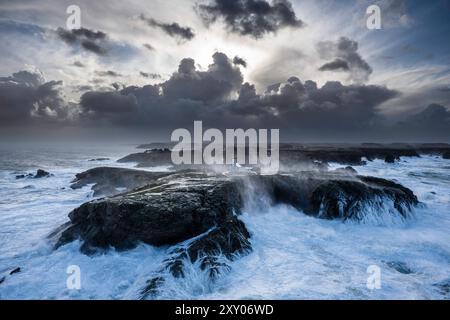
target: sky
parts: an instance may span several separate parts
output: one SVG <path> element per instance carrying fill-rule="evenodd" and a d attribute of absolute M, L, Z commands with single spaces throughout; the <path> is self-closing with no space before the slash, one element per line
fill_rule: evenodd
<path fill-rule="evenodd" d="M 381 141 L 450 142 L 450 0 L 423 1 L 419 0 L 177 0 L 112 0 L 106 1 L 24 0 L 0 1 L 0 141 L 22 137 L 103 137 L 107 138 L 130 137 L 154 141 L 170 139 L 170 133 L 177 128 L 193 128 L 193 120 L 202 120 L 206 128 L 251 128 L 280 129 L 281 138 L 286 141 L 328 142 L 343 141 Z M 381 30 L 367 29 L 367 7 L 377 5 L 381 10 Z M 67 28 L 67 8 L 72 5 L 80 7 L 80 29 Z"/>

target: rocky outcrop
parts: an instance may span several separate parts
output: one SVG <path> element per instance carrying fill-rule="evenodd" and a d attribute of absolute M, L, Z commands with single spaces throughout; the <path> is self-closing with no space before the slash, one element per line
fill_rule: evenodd
<path fill-rule="evenodd" d="M 16 179 L 33 178 L 37 179 L 46 177 L 50 177 L 53 176 L 52 174 L 44 170 L 40 169 L 36 170 L 38 171 L 34 175 L 30 173 L 26 174 L 16 175 Z"/>
<path fill-rule="evenodd" d="M 418 204 L 418 200 L 412 191 L 400 185 L 390 181 L 382 179 L 370 177 L 358 177 L 360 181 L 344 180 L 330 180 L 319 184 L 311 194 L 309 208 L 305 210 L 306 213 L 320 218 L 331 219 L 355 220 L 358 221 L 364 220 L 369 214 L 379 214 L 385 212 L 389 212 L 389 214 L 403 218 L 407 218 L 412 211 L 413 207 Z"/>
<path fill-rule="evenodd" d="M 71 212 L 69 216 L 71 223 L 60 230 L 60 234 L 56 247 L 79 238 L 84 241 L 81 250 L 86 253 L 91 253 L 96 248 L 104 248 L 113 247 L 120 250 L 132 248 L 139 242 L 158 246 L 178 243 L 196 236 L 231 219 L 242 206 L 242 200 L 237 186 L 227 179 L 212 177 L 199 173 L 177 173 L 160 179 L 144 187 L 125 194 L 93 201 L 85 204 Z"/>
<path fill-rule="evenodd" d="M 392 206 L 388 214 L 405 217 L 419 201 L 410 190 L 396 183 L 378 178 L 358 176 L 353 170 L 348 169 L 343 171 L 323 173 L 308 172 L 286 175 L 263 176 L 259 175 L 229 176 L 188 171 L 173 173 L 165 173 L 160 176 L 149 175 L 147 185 L 122 194 L 89 202 L 72 211 L 69 215 L 70 221 L 53 232 L 49 237 L 55 240 L 55 249 L 78 238 L 82 240 L 81 252 L 92 254 L 113 248 L 123 250 L 132 248 L 141 242 L 156 246 L 171 245 L 168 255 L 162 266 L 146 284 L 141 293 L 143 298 L 156 294 L 169 275 L 176 278 L 185 276 L 186 264 L 197 263 L 202 270 L 207 270 L 209 277 L 213 280 L 220 274 L 230 269 L 228 262 L 251 251 L 250 234 L 243 222 L 239 220 L 240 212 L 255 203 L 262 205 L 261 198 L 269 199 L 272 204 L 288 204 L 309 215 L 324 219 L 363 220 L 365 215 L 384 208 L 385 203 Z M 91 173 L 78 177 L 86 183 L 99 175 Z M 129 175 L 133 173 L 125 170 L 115 173 Z M 107 173 L 112 171 L 99 168 L 99 172 Z M 146 173 L 134 173 L 143 179 Z M 365 210 L 368 206 L 374 210 Z M 104 183 L 109 183 L 106 176 Z"/>
<path fill-rule="evenodd" d="M 123 163 L 136 162 L 138 167 L 142 167 L 165 166 L 172 166 L 171 153 L 170 149 L 154 149 L 139 153 L 134 153 L 120 159 L 116 162 Z"/>
<path fill-rule="evenodd" d="M 104 167 L 99 167 L 77 174 L 71 185 L 71 189 L 78 189 L 93 184 L 92 189 L 94 192 L 94 196 L 104 195 L 108 196 L 130 191 L 134 189 L 145 185 L 161 177 L 171 174 L 170 172 L 152 172 L 122 168 Z"/>
<path fill-rule="evenodd" d="M 307 173 L 292 175 L 278 175 L 268 176 L 254 175 L 230 177 L 219 175 L 190 172 L 164 174 L 158 178 L 152 176 L 145 187 L 115 196 L 96 200 L 84 204 L 69 214 L 70 223 L 58 230 L 57 247 L 79 238 L 83 240 L 82 252 L 91 253 L 97 248 L 107 248 L 126 249 L 134 247 L 139 241 L 156 246 L 178 243 L 197 236 L 213 227 L 220 226 L 231 219 L 245 207 L 248 202 L 258 203 L 262 197 L 270 199 L 273 204 L 287 204 L 309 215 L 324 219 L 361 220 L 374 212 L 387 211 L 390 215 L 406 218 L 418 202 L 412 191 L 396 183 L 378 178 L 350 175 L 334 172 L 319 174 Z"/>
<path fill-rule="evenodd" d="M 156 273 L 154 277 L 148 280 L 141 292 L 142 298 L 157 295 L 159 289 L 164 282 L 165 278 L 168 274 L 176 278 L 184 277 L 185 273 L 186 263 L 191 264 L 198 261 L 201 270 L 207 270 L 210 280 L 214 281 L 219 275 L 232 269 L 227 262 L 232 261 L 239 256 L 248 254 L 251 250 L 250 235 L 244 224 L 236 217 L 234 217 L 224 223 L 195 238 L 183 245 L 175 247 L 169 254 L 169 258 L 164 261 L 164 266 Z"/>

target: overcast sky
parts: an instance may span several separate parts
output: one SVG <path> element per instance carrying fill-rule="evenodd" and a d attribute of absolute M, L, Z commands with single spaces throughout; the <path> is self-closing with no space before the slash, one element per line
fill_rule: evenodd
<path fill-rule="evenodd" d="M 450 1 L 392 0 L 343 0 L 335 1 L 313 0 L 162 0 L 104 1 L 24 0 L 0 1 L 0 131 L 3 138 L 40 131 L 63 132 L 121 132 L 154 140 L 168 140 L 173 129 L 192 126 L 194 120 L 204 120 L 205 126 L 221 128 L 279 128 L 282 139 L 304 141 L 450 141 Z M 382 30 L 369 30 L 366 26 L 366 8 L 375 3 L 381 8 Z M 66 29 L 68 5 L 78 5 L 81 10 L 81 30 Z"/>

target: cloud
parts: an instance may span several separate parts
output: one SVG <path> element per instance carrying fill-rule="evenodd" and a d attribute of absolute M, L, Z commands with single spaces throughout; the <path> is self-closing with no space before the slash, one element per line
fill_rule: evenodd
<path fill-rule="evenodd" d="M 108 119 L 115 124 L 126 125 L 145 125 L 164 129 L 190 126 L 194 120 L 203 120 L 206 125 L 221 128 L 245 127 L 266 128 L 279 128 L 296 133 L 315 132 L 329 135 L 358 133 L 376 128 L 383 120 L 377 109 L 379 105 L 397 96 L 398 92 L 381 86 L 371 85 L 344 85 L 339 82 L 328 82 L 320 88 L 314 81 L 303 81 L 296 77 L 291 77 L 285 82 L 271 86 L 262 94 L 257 93 L 254 84 L 244 83 L 240 71 L 225 54 L 218 52 L 213 55 L 213 62 L 206 71 L 197 70 L 195 60 L 187 58 L 182 60 L 177 71 L 166 81 L 155 85 L 140 87 L 126 87 L 119 91 L 86 93 L 81 100 L 82 109 L 87 112 L 86 117 L 94 116 L 94 119 Z"/>
<path fill-rule="evenodd" d="M 382 28 L 410 27 L 414 22 L 413 18 L 408 14 L 408 5 L 406 0 L 375 0 L 373 4 L 377 5 L 380 7 L 382 15 Z"/>
<path fill-rule="evenodd" d="M 195 36 L 194 31 L 189 27 L 183 27 L 176 23 L 164 23 L 156 20 L 152 18 L 147 18 L 142 13 L 139 17 L 139 19 L 145 22 L 148 26 L 153 27 L 159 28 L 172 37 L 176 37 L 182 40 L 187 41 L 192 40 Z"/>
<path fill-rule="evenodd" d="M 85 66 L 82 62 L 78 61 L 76 61 L 73 63 L 73 67 L 74 66 L 81 68 L 84 68 Z"/>
<path fill-rule="evenodd" d="M 361 56 L 358 52 L 358 42 L 345 37 L 341 37 L 336 42 L 330 41 L 325 41 L 317 43 L 317 49 L 320 58 L 329 60 L 332 59 L 334 60 L 322 66 L 319 70 L 323 71 L 338 70 L 345 70 L 349 72 L 349 79 L 356 83 L 362 83 L 368 81 L 370 75 L 373 71 L 371 67 Z"/>
<path fill-rule="evenodd" d="M 98 76 L 103 77 L 121 77 L 122 75 L 116 72 L 111 70 L 106 70 L 108 71 L 97 71 L 94 73 Z"/>
<path fill-rule="evenodd" d="M 274 33 L 283 28 L 288 27 L 299 28 L 304 25 L 303 21 L 297 18 L 290 1 L 286 0 L 275 0 L 270 3 L 264 0 L 239 0 L 235 1 L 223 0 L 214 0 L 207 4 L 201 4 L 197 6 L 197 11 L 207 25 L 213 23 L 218 20 L 222 20 L 230 31 L 245 36 L 249 36 L 258 39 L 269 33 Z"/>
<path fill-rule="evenodd" d="M 145 78 L 156 79 L 161 79 L 161 75 L 155 73 L 151 73 L 143 72 L 141 70 L 140 75 Z"/>
<path fill-rule="evenodd" d="M 247 67 L 247 63 L 244 59 L 237 56 L 235 56 L 233 60 L 233 64 L 238 65 L 240 65 L 244 67 L 245 68 Z"/>
<path fill-rule="evenodd" d="M 435 132 L 450 132 L 450 111 L 442 105 L 438 104 L 430 104 L 423 110 L 417 113 L 410 116 L 406 120 L 399 122 L 398 126 L 406 130 L 413 131 L 419 131 L 426 132 L 427 134 Z"/>
<path fill-rule="evenodd" d="M 348 71 L 350 68 L 347 62 L 347 61 L 338 58 L 330 62 L 323 65 L 319 68 L 319 71 L 328 71 L 341 70 Z"/>
<path fill-rule="evenodd" d="M 46 82 L 41 74 L 28 71 L 20 71 L 9 76 L 0 78 L 0 123 L 3 125 L 9 125 L 29 123 L 39 120 L 43 121 L 59 120 L 67 118 L 69 115 L 66 104 L 61 94 L 60 89 L 62 81 L 52 81 Z"/>
<path fill-rule="evenodd" d="M 165 96 L 171 99 L 186 99 L 200 101 L 207 103 L 221 101 L 231 96 L 233 92 L 237 92 L 243 81 L 243 77 L 238 67 L 234 66 L 231 60 L 225 54 L 217 52 L 213 56 L 213 63 L 209 65 L 207 71 L 201 71 L 197 70 L 193 59 L 187 58 L 181 61 L 177 72 L 174 73 L 169 80 L 161 84 Z"/>
<path fill-rule="evenodd" d="M 145 43 L 144 42 L 143 46 L 150 51 L 154 51 L 155 49 L 151 44 Z"/>
<path fill-rule="evenodd" d="M 169 79 L 153 85 L 137 86 L 127 86 L 117 83 L 96 90 L 88 87 L 79 88 L 82 93 L 78 107 L 70 113 L 66 103 L 60 93 L 61 81 L 45 81 L 42 75 L 25 71 L 16 73 L 9 77 L 0 78 L 0 118 L 2 123 L 29 123 L 33 121 L 47 121 L 64 122 L 70 119 L 74 125 L 87 126 L 125 127 L 129 129 L 147 128 L 165 133 L 180 127 L 190 128 L 194 120 L 202 120 L 205 126 L 220 128 L 281 128 L 283 135 L 294 139 L 312 137 L 316 139 L 362 139 L 366 137 L 408 137 L 432 137 L 436 139 L 449 138 L 450 112 L 442 105 L 434 104 L 407 117 L 404 121 L 390 125 L 380 112 L 379 106 L 399 96 L 399 92 L 382 86 L 358 84 L 346 85 L 336 81 L 330 81 L 321 86 L 311 80 L 303 81 L 293 75 L 285 81 L 270 86 L 262 93 L 258 93 L 254 85 L 244 81 L 240 70 L 226 54 L 217 51 L 212 58 L 212 63 L 204 70 L 199 70 L 194 59 L 186 58 L 181 60 L 177 71 L 172 74 Z"/>
<path fill-rule="evenodd" d="M 100 55 L 106 55 L 108 50 L 105 45 L 107 37 L 106 33 L 99 31 L 95 31 L 88 29 L 84 28 L 67 30 L 62 28 L 57 28 L 56 33 L 61 40 L 70 45 L 76 47 L 80 47 L 95 54 Z"/>

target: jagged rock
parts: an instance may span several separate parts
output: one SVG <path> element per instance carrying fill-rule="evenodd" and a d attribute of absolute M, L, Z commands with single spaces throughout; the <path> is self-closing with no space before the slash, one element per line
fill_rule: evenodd
<path fill-rule="evenodd" d="M 50 173 L 44 170 L 40 169 L 38 169 L 34 177 L 35 178 L 39 178 L 50 177 L 51 175 Z"/>
<path fill-rule="evenodd" d="M 399 261 L 389 261 L 391 262 L 387 262 L 387 264 L 389 267 L 394 269 L 400 273 L 405 274 L 410 274 L 414 272 L 412 271 L 406 263 Z"/>
<path fill-rule="evenodd" d="M 78 189 L 90 184 L 94 184 L 91 189 L 94 191 L 94 196 L 104 195 L 108 196 L 117 194 L 132 190 L 145 185 L 161 177 L 171 174 L 170 172 L 152 172 L 129 169 L 108 167 L 99 167 L 77 174 L 71 185 L 71 189 Z"/>
<path fill-rule="evenodd" d="M 413 208 L 418 204 L 418 200 L 411 190 L 393 182 L 379 178 L 359 176 L 359 181 L 332 180 L 324 182 L 317 186 L 310 196 L 310 205 L 305 212 L 308 214 L 327 219 L 333 219 L 337 218 L 345 220 L 362 220 L 366 214 L 371 214 L 366 211 L 374 210 L 379 212 L 388 209 L 391 202 L 395 211 L 390 214 L 397 214 L 406 219 Z"/>
<path fill-rule="evenodd" d="M 447 298 L 450 298 L 450 279 L 447 279 L 445 280 L 435 284 L 432 285 L 437 288 L 440 293 Z"/>
<path fill-rule="evenodd" d="M 356 175 L 358 174 L 357 170 L 350 166 L 348 166 L 344 168 L 339 168 L 334 170 L 335 173 L 338 173 L 346 175 Z"/>
<path fill-rule="evenodd" d="M 184 246 L 174 248 L 169 254 L 169 258 L 165 260 L 163 268 L 158 272 L 156 276 L 149 280 L 141 292 L 143 298 L 157 294 L 158 289 L 165 281 L 165 272 L 169 272 L 174 277 L 179 278 L 185 276 L 185 263 L 192 263 L 199 261 L 201 270 L 208 270 L 209 278 L 213 280 L 224 271 L 229 271 L 231 266 L 218 259 L 221 255 L 230 261 L 234 260 L 236 256 L 248 254 L 252 249 L 249 241 L 250 235 L 243 222 L 235 216 L 228 221 L 199 236 L 188 243 Z"/>
<path fill-rule="evenodd" d="M 16 179 L 32 178 L 33 176 L 34 175 L 30 173 L 28 174 L 24 174 L 16 175 Z"/>
<path fill-rule="evenodd" d="M 116 161 L 120 163 L 136 162 L 138 167 L 142 167 L 165 166 L 172 166 L 173 164 L 171 158 L 171 153 L 170 149 L 154 149 L 150 150 L 140 153 L 134 153 L 120 159 Z"/>
<path fill-rule="evenodd" d="M 395 159 L 394 155 L 390 154 L 388 156 L 387 154 L 384 161 L 387 163 L 395 163 L 396 157 Z"/>
<path fill-rule="evenodd" d="M 185 263 L 197 262 L 203 270 L 208 270 L 209 276 L 214 280 L 217 275 L 230 269 L 228 261 L 233 260 L 237 255 L 251 252 L 250 235 L 244 224 L 237 217 L 252 199 L 257 202 L 263 197 L 271 199 L 272 204 L 288 204 L 309 215 L 327 219 L 362 219 L 366 206 L 370 206 L 376 210 L 382 207 L 385 201 L 393 202 L 394 211 L 389 214 L 404 216 L 419 202 L 410 190 L 398 184 L 383 179 L 331 172 L 265 176 L 260 175 L 230 176 L 192 172 L 167 173 L 159 178 L 152 176 L 147 185 L 126 193 L 89 202 L 72 211 L 69 215 L 70 221 L 53 232 L 49 237 L 56 240 L 55 249 L 78 238 L 82 240 L 81 252 L 88 254 L 98 253 L 111 247 L 121 250 L 134 248 L 140 241 L 154 246 L 175 245 L 171 250 L 161 269 L 148 281 L 142 292 L 143 298 L 156 293 L 169 274 L 175 277 L 184 277 L 186 268 Z"/>
<path fill-rule="evenodd" d="M 12 275 L 16 273 L 20 273 L 21 272 L 21 268 L 19 267 L 14 268 L 12 271 L 11 270 L 9 274 Z"/>
<path fill-rule="evenodd" d="M 145 187 L 123 195 L 93 201 L 85 204 L 76 209 L 69 214 L 71 223 L 61 230 L 56 247 L 79 238 L 85 241 L 80 249 L 86 253 L 92 253 L 97 248 L 107 248 L 111 246 L 117 249 L 126 249 L 134 247 L 140 241 L 156 246 L 168 244 L 174 244 L 196 236 L 208 230 L 214 226 L 220 225 L 234 216 L 234 212 L 239 210 L 242 206 L 242 200 L 235 184 L 227 179 L 211 178 L 203 174 L 189 174 L 183 173 L 161 178 Z"/>
<path fill-rule="evenodd" d="M 38 169 L 35 175 L 34 175 L 30 173 L 26 174 L 16 175 L 16 179 L 33 178 L 41 178 L 48 177 L 52 176 L 52 174 L 44 170 L 40 169 Z"/>

